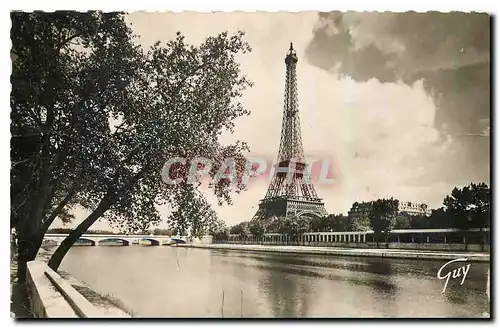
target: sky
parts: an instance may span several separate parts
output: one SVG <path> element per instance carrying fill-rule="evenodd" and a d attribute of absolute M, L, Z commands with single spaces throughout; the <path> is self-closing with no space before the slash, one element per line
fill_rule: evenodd
<path fill-rule="evenodd" d="M 320 13 L 314 12 L 290 13 L 150 13 L 140 12 L 129 14 L 126 19 L 139 37 L 139 42 L 145 49 L 157 41 L 165 42 L 174 38 L 177 31 L 185 35 L 187 43 L 200 44 L 207 37 L 226 30 L 232 33 L 242 30 L 253 51 L 238 58 L 243 72 L 255 85 L 244 93 L 241 104 L 252 113 L 237 120 L 234 134 L 225 133 L 221 142 L 247 141 L 252 155 L 274 161 L 278 153 L 284 97 L 285 69 L 284 59 L 291 41 L 297 53 L 298 96 L 304 152 L 307 158 L 325 159 L 330 163 L 335 184 L 314 186 L 329 213 L 347 213 L 353 202 L 386 197 L 426 203 L 432 208 L 440 207 L 444 198 L 456 186 L 490 181 L 490 139 L 489 134 L 490 112 L 490 48 L 489 19 L 488 15 L 453 13 L 449 14 L 431 13 Z M 215 199 L 207 189 L 205 193 L 221 219 L 229 225 L 250 220 L 257 210 L 259 201 L 266 193 L 269 183 L 268 179 L 259 179 L 251 183 L 247 191 L 233 196 L 233 206 L 217 206 Z M 84 219 L 86 213 L 78 209 L 74 212 L 77 218 L 70 227 Z M 111 229 L 106 222 L 97 222 L 91 229 Z M 170 214 L 167 206 L 159 209 L 165 218 Z"/>

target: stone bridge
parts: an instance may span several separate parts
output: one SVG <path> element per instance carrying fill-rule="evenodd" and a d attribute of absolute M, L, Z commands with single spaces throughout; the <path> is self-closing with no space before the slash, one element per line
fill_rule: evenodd
<path fill-rule="evenodd" d="M 79 241 L 85 241 L 89 242 L 94 246 L 98 246 L 102 242 L 121 241 L 124 246 L 129 246 L 133 244 L 142 241 L 149 241 L 152 245 L 156 246 L 167 245 L 172 243 L 176 240 L 188 241 L 188 237 L 184 236 L 173 236 L 151 235 L 111 235 L 89 234 L 84 234 L 80 237 Z M 44 239 L 44 244 L 50 243 L 58 245 L 67 237 L 67 234 L 45 234 Z"/>

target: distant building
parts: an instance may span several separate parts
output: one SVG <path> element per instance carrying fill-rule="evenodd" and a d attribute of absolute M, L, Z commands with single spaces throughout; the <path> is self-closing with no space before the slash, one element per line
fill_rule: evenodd
<path fill-rule="evenodd" d="M 411 202 L 401 201 L 400 200 L 398 209 L 400 213 L 406 213 L 412 215 L 424 215 L 428 216 L 431 214 L 431 210 L 429 209 L 427 204 L 421 203 Z"/>
<path fill-rule="evenodd" d="M 430 216 L 431 211 L 426 204 L 422 203 L 411 202 L 405 201 L 399 201 L 398 209 L 400 213 L 406 213 L 410 215 L 423 215 Z M 373 203 L 372 200 L 368 202 L 355 202 L 352 206 L 347 215 L 352 218 L 368 217 Z"/>
<path fill-rule="evenodd" d="M 371 202 L 360 202 L 362 203 L 355 202 L 352 206 L 350 210 L 348 212 L 348 216 L 351 218 L 368 217 L 371 209 L 372 205 L 373 202 L 369 201 Z"/>

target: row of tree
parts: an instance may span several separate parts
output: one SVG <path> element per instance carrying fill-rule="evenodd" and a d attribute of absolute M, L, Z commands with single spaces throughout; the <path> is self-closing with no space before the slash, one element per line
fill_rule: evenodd
<path fill-rule="evenodd" d="M 444 198 L 443 207 L 433 210 L 430 215 L 411 215 L 405 212 L 399 212 L 399 201 L 393 198 L 385 199 L 379 199 L 370 203 L 369 210 L 363 215 L 352 215 L 332 214 L 324 218 L 307 216 L 284 218 L 272 217 L 266 221 L 242 222 L 230 228 L 229 234 L 240 234 L 243 238 L 250 235 L 261 236 L 266 233 L 281 233 L 293 236 L 307 232 L 332 231 L 362 231 L 373 230 L 377 240 L 386 239 L 388 232 L 395 229 L 424 229 L 457 228 L 465 231 L 471 228 L 478 228 L 482 229 L 490 226 L 490 189 L 485 183 L 471 184 L 462 188 L 454 188 L 451 194 Z"/>
<path fill-rule="evenodd" d="M 455 187 L 450 194 L 445 197 L 441 208 L 433 210 L 430 216 L 413 216 L 406 214 L 399 213 L 398 209 L 399 201 L 394 199 L 380 199 L 374 202 L 368 216 L 372 230 L 373 230 L 377 241 L 382 237 L 387 240 L 388 232 L 394 229 L 417 228 L 423 229 L 434 228 L 454 228 L 459 229 L 465 232 L 470 229 L 477 228 L 481 230 L 490 226 L 491 220 L 491 212 L 490 208 L 491 194 L 489 186 L 484 183 L 473 183 L 462 188 Z"/>

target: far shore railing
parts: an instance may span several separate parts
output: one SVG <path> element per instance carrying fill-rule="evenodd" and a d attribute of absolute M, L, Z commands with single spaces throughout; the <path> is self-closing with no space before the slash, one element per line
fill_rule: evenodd
<path fill-rule="evenodd" d="M 378 242 L 395 243 L 418 244 L 477 244 L 490 245 L 490 228 L 479 229 L 477 228 L 465 230 L 450 228 L 448 229 L 397 229 L 389 232 L 387 238 L 379 239 Z M 254 243 L 272 243 L 281 244 L 285 243 L 294 244 L 315 244 L 320 243 L 325 244 L 344 243 L 372 243 L 377 242 L 373 230 L 368 231 L 318 232 L 310 232 L 292 236 L 286 234 L 274 233 L 268 233 L 260 236 L 252 235 L 231 234 L 226 241 L 220 240 L 215 240 L 216 243 L 224 242 L 235 243 L 233 242 Z"/>

